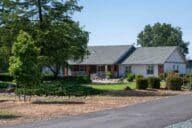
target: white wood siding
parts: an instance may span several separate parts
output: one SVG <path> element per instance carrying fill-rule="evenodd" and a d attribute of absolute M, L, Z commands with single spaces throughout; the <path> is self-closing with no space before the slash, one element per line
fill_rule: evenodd
<path fill-rule="evenodd" d="M 45 74 L 53 75 L 53 72 L 49 69 L 51 68 L 49 68 L 45 66 L 44 66 L 42 70 L 42 73 Z M 64 70 L 61 68 L 59 72 L 58 76 L 63 76 L 64 74 Z"/>
<path fill-rule="evenodd" d="M 166 62 L 170 62 L 169 63 L 171 62 L 172 63 L 185 63 L 185 60 L 184 59 L 178 51 L 179 50 L 175 50 L 169 57 L 166 61 Z"/>
<path fill-rule="evenodd" d="M 144 76 L 145 77 L 154 76 L 158 76 L 158 65 L 153 65 L 154 67 L 154 74 L 152 75 L 148 75 L 147 72 L 147 66 L 149 65 L 128 65 L 131 66 L 132 73 L 138 75 L 140 74 Z M 119 75 L 122 76 L 126 76 L 126 66 L 129 66 L 127 65 L 120 65 L 119 68 Z"/>
<path fill-rule="evenodd" d="M 137 75 L 140 74 L 144 76 L 145 77 L 154 76 L 158 76 L 158 65 L 153 65 L 154 67 L 154 74 L 153 75 L 151 74 L 152 75 L 147 74 L 147 69 L 148 65 L 131 65 L 132 69 L 132 73 L 137 74 Z"/>
<path fill-rule="evenodd" d="M 126 76 L 126 66 L 124 65 L 119 65 L 118 69 L 119 67 L 119 76 L 122 77 Z"/>
<path fill-rule="evenodd" d="M 179 74 L 186 74 L 186 64 L 178 63 L 165 63 L 164 66 L 164 72 L 169 72 L 174 71 L 174 67 L 173 69 L 174 65 L 176 68 L 178 66 L 179 69 L 178 70 Z"/>
<path fill-rule="evenodd" d="M 167 72 L 174 71 L 174 67 L 178 67 L 178 70 L 180 74 L 186 74 L 186 64 L 185 60 L 178 51 L 177 49 L 176 51 L 174 51 L 166 61 L 164 65 L 164 72 Z"/>

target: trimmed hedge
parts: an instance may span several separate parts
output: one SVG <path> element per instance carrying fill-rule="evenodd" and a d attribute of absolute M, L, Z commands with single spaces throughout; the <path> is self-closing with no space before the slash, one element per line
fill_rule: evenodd
<path fill-rule="evenodd" d="M 82 86 L 76 83 L 66 83 L 68 84 L 60 83 L 53 83 L 49 84 L 42 84 L 38 86 L 34 86 L 33 88 L 17 88 L 15 93 L 18 95 L 21 94 L 31 95 L 44 96 L 84 96 L 100 94 L 102 91 L 95 89 L 92 88 L 87 86 Z"/>
<path fill-rule="evenodd" d="M 183 79 L 181 77 L 180 78 L 178 74 L 172 73 L 170 74 L 169 74 L 166 80 L 166 87 L 171 90 L 181 90 L 181 87 L 183 83 Z"/>
<path fill-rule="evenodd" d="M 9 86 L 13 86 L 14 85 L 15 86 L 17 84 L 9 82 L 4 82 L 0 81 L 0 89 L 5 89 L 9 87 Z"/>
<path fill-rule="evenodd" d="M 55 78 L 54 76 L 50 75 L 46 75 L 42 76 L 42 81 L 56 81 L 60 80 L 58 81 L 72 82 L 76 82 L 80 84 L 88 84 L 92 82 L 90 76 L 67 76 Z"/>
<path fill-rule="evenodd" d="M 136 79 L 136 88 L 139 89 L 147 89 L 148 85 L 148 80 L 145 78 L 140 78 Z"/>
<path fill-rule="evenodd" d="M 156 77 L 148 77 L 148 87 L 154 89 L 159 89 L 160 87 L 160 79 Z"/>
<path fill-rule="evenodd" d="M 10 81 L 8 82 L 13 81 L 13 76 L 12 76 L 8 73 L 0 73 L 0 81 L 8 81 L 6 82 Z"/>
<path fill-rule="evenodd" d="M 135 78 L 135 74 L 129 73 L 127 75 L 127 81 L 132 82 L 133 82 L 133 81 Z"/>
<path fill-rule="evenodd" d="M 9 83 L 1 82 L 0 83 L 0 89 L 5 89 L 9 87 Z"/>

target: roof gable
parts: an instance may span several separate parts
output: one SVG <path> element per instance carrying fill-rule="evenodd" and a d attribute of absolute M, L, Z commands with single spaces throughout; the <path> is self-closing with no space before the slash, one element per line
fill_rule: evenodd
<path fill-rule="evenodd" d="M 170 46 L 168 47 L 141 47 L 136 49 L 135 52 L 133 52 L 131 56 L 124 60 L 123 64 L 163 64 L 177 48 L 176 46 Z"/>
<path fill-rule="evenodd" d="M 167 59 L 166 62 L 169 63 L 177 62 L 178 63 L 186 63 L 186 59 L 185 58 L 177 48 Z"/>

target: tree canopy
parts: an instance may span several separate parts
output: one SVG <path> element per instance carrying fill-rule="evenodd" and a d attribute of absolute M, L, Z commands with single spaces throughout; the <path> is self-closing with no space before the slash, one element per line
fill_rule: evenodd
<path fill-rule="evenodd" d="M 41 54 L 42 65 L 45 65 L 51 68 L 56 77 L 58 75 L 58 71 L 66 64 L 69 59 L 82 59 L 87 52 L 87 45 L 89 37 L 89 33 L 83 29 L 79 24 L 79 22 L 73 20 L 72 17 L 75 12 L 79 12 L 82 10 L 82 6 L 79 6 L 77 0 L 2 0 L 0 3 L 0 47 L 6 47 L 9 57 L 11 54 L 11 48 L 13 44 L 16 40 L 17 35 L 18 35 L 20 30 L 24 31 L 31 35 L 34 41 L 36 46 L 40 48 L 41 52 L 40 56 Z"/>
<path fill-rule="evenodd" d="M 181 28 L 177 27 L 174 27 L 170 24 L 162 23 L 164 24 L 159 23 L 155 23 L 153 26 L 149 25 L 147 25 L 143 28 L 145 29 L 139 33 L 137 39 L 137 44 L 142 46 L 143 47 L 149 47 L 166 46 L 178 46 L 180 47 L 182 52 L 186 54 L 187 52 L 188 54 L 188 44 L 190 43 L 183 41 Z"/>

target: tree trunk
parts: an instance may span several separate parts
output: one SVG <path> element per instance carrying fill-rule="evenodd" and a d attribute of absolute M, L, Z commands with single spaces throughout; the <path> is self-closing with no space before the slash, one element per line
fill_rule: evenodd
<path fill-rule="evenodd" d="M 41 30 L 43 26 L 42 25 L 43 21 L 42 8 L 42 3 L 41 2 L 43 1 L 39 0 L 38 1 L 38 12 L 40 25 Z"/>
<path fill-rule="evenodd" d="M 54 79 L 57 80 L 59 72 L 54 72 Z"/>
<path fill-rule="evenodd" d="M 57 63 L 54 67 L 48 66 L 47 66 L 52 72 L 54 76 L 54 79 L 57 79 L 60 71 L 61 66 L 58 64 Z"/>

